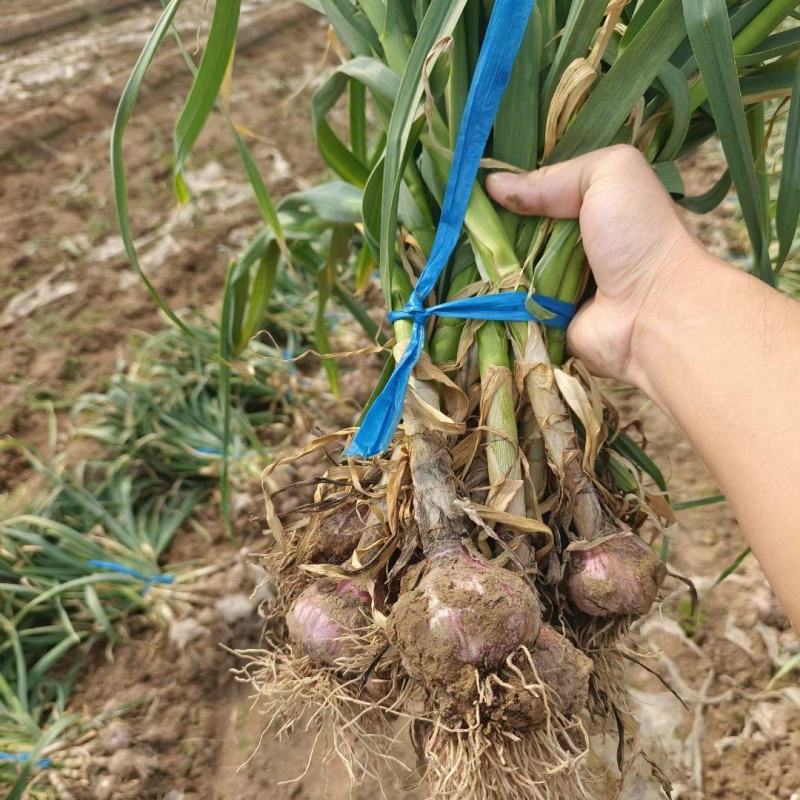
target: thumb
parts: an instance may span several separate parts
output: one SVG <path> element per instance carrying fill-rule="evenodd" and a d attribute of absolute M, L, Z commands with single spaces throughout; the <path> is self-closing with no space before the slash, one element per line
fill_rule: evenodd
<path fill-rule="evenodd" d="M 626 370 L 629 359 L 630 335 L 630 324 L 626 317 L 608 304 L 607 299 L 594 297 L 582 305 L 567 329 L 567 344 L 569 354 L 578 357 L 594 375 L 619 380 L 626 380 Z"/>
<path fill-rule="evenodd" d="M 654 180 L 652 171 L 639 151 L 629 145 L 618 145 L 590 153 L 568 161 L 546 166 L 530 173 L 518 173 L 500 172 L 489 175 L 486 181 L 487 192 L 499 203 L 517 214 L 545 216 L 556 218 L 578 218 L 584 197 L 591 185 L 604 176 L 625 174 L 635 170 L 639 181 L 646 181 L 645 185 Z"/>
<path fill-rule="evenodd" d="M 567 328 L 567 346 L 569 355 L 579 357 L 591 370 L 595 366 L 592 359 L 593 341 L 594 337 L 593 332 L 596 328 L 594 321 L 596 314 L 596 298 L 591 298 L 581 305 Z"/>

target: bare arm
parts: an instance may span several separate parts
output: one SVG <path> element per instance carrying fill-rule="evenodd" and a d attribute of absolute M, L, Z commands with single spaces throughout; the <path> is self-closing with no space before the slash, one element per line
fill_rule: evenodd
<path fill-rule="evenodd" d="M 707 254 L 683 226 L 670 199 L 642 157 L 633 148 L 615 147 L 526 175 L 491 175 L 487 187 L 498 201 L 520 213 L 579 218 L 585 249 L 598 286 L 597 296 L 582 309 L 569 329 L 569 347 L 597 373 L 631 383 L 644 391 L 681 427 L 710 469 L 732 505 L 743 532 L 795 627 L 800 627 L 800 341 L 800 305 L 748 275 Z"/>

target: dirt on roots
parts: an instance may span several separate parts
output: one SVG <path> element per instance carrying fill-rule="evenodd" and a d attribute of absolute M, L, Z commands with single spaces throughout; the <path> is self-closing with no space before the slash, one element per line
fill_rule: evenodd
<path fill-rule="evenodd" d="M 456 714 L 462 714 L 473 706 L 477 689 L 474 675 L 476 670 L 493 670 L 502 664 L 508 653 L 520 646 L 535 642 L 542 621 L 538 599 L 520 577 L 461 553 L 452 553 L 430 561 L 426 573 L 417 587 L 402 594 L 395 604 L 389 617 L 388 633 L 391 642 L 401 651 L 404 664 L 409 674 L 424 685 L 435 690 Z"/>

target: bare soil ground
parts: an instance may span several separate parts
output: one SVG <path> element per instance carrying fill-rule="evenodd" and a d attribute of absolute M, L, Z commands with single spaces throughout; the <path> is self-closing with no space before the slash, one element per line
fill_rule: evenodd
<path fill-rule="evenodd" d="M 80 392 L 101 387 L 132 330 L 152 331 L 164 324 L 124 259 L 116 231 L 107 155 L 110 123 L 121 86 L 158 12 L 158 3 L 143 2 L 5 45 L 0 55 L 0 228 L 0 432 L 46 443 L 46 403 L 63 412 Z M 133 620 L 127 643 L 92 655 L 73 699 L 73 709 L 91 717 L 126 702 L 139 705 L 87 744 L 74 796 L 182 800 L 372 798 L 381 792 L 373 784 L 352 791 L 341 767 L 305 760 L 311 735 L 277 743 L 251 708 L 246 690 L 229 678 L 235 659 L 219 646 L 252 647 L 259 641 L 260 621 L 248 598 L 257 579 L 239 560 L 207 587 L 216 604 L 185 619 L 157 624 Z M 753 560 L 712 592 L 711 583 L 744 547 L 734 519 L 725 504 L 681 513 L 672 534 L 672 569 L 696 582 L 703 601 L 698 619 L 690 618 L 685 585 L 669 581 L 662 608 L 635 628 L 634 644 L 684 699 L 688 711 L 647 671 L 631 668 L 636 710 L 649 743 L 675 784 L 674 798 L 747 800 L 800 798 L 800 686 L 791 678 L 767 692 L 767 682 L 798 644 Z M 219 119 L 211 122 L 192 160 L 189 182 L 196 196 L 190 207 L 176 209 L 170 186 L 171 130 L 189 82 L 170 41 L 145 87 L 127 145 L 131 203 L 143 264 L 173 307 L 215 310 L 226 264 L 259 221 L 233 147 Z M 326 29 L 310 11 L 264 0 L 243 3 L 243 28 L 253 39 L 237 53 L 231 108 L 236 121 L 254 134 L 251 147 L 271 189 L 280 194 L 301 186 L 325 173 L 309 130 L 309 97 L 327 47 Z M 642 418 L 656 457 L 669 474 L 675 500 L 715 494 L 715 485 L 680 433 L 641 396 L 614 387 L 625 420 Z M 205 526 L 214 533 L 210 545 L 188 538 L 175 543 L 185 550 L 208 549 L 208 559 L 226 560 L 238 552 L 260 550 L 257 493 L 241 513 L 250 537 L 236 543 L 225 540 L 212 515 Z M 724 257 L 742 258 L 745 242 L 730 202 L 708 220 L 690 222 L 704 241 Z M 346 404 L 307 422 L 329 427 L 349 423 L 369 389 L 370 371 L 345 379 Z M 0 450 L 0 491 L 24 492 L 29 483 L 22 459 Z M 711 185 L 720 157 L 709 148 L 686 166 L 687 181 L 697 190 Z M 178 22 L 190 48 L 210 17 L 200 2 L 189 2 Z M 0 1 L 0 18 L 10 25 L 29 14 L 67 4 L 65 0 L 37 0 L 20 11 L 18 3 Z M 389 798 L 424 797 L 389 775 L 383 790 Z M 113 778 L 112 756 L 122 750 Z"/>
<path fill-rule="evenodd" d="M 154 330 L 164 323 L 128 265 L 118 238 L 108 162 L 109 131 L 120 90 L 158 13 L 157 5 L 142 3 L 113 15 L 54 32 L 45 39 L 29 38 L 0 52 L 0 141 L 10 148 L 0 161 L 0 324 L 4 345 L 0 353 L 0 370 L 4 387 L 0 400 L 0 430 L 37 440 L 41 427 L 31 412 L 48 400 L 63 409 L 82 391 L 101 382 L 113 366 L 116 348 L 135 330 Z M 213 120 L 201 142 L 188 180 L 196 196 L 193 205 L 176 209 L 169 178 L 172 129 L 189 84 L 186 68 L 168 39 L 151 81 L 147 82 L 126 145 L 132 215 L 143 266 L 173 308 L 207 308 L 217 300 L 228 261 L 260 217 L 247 190 L 246 180 L 221 120 Z M 254 132 L 252 150 L 271 189 L 280 194 L 301 187 L 322 170 L 308 126 L 308 84 L 326 48 L 326 33 L 310 11 L 262 1 L 244 4 L 243 27 L 252 19 L 262 36 L 251 48 L 240 48 L 231 106 L 237 123 Z M 185 5 L 180 27 L 190 49 L 209 17 L 199 2 Z M 19 464 L 11 455 L 0 456 L 0 489 L 18 481 Z M 23 142 L 15 139 L 28 120 L 37 123 Z M 50 137 L 39 136 L 37 128 L 52 128 L 65 123 Z M 62 119 L 63 109 L 81 110 L 73 119 Z"/>

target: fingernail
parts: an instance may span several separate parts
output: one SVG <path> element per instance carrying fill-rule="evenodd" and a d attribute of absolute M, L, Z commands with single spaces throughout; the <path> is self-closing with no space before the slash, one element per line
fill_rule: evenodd
<path fill-rule="evenodd" d="M 490 174 L 487 178 L 487 186 L 493 191 L 502 191 L 506 190 L 512 186 L 516 178 L 515 174 L 511 172 L 497 172 Z"/>

